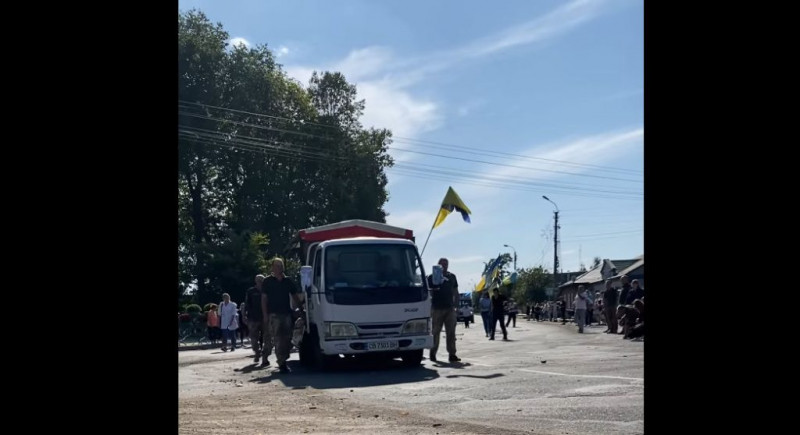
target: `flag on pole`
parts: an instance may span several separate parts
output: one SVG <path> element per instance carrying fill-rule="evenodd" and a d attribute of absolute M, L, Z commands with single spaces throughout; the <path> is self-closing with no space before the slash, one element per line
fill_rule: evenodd
<path fill-rule="evenodd" d="M 499 265 L 502 259 L 502 255 L 498 255 L 496 259 L 492 260 L 487 264 L 483 274 L 479 282 L 476 287 L 476 291 L 481 291 L 485 289 L 490 289 L 494 280 L 499 272 Z"/>
<path fill-rule="evenodd" d="M 470 223 L 470 216 L 471 212 L 454 190 L 450 186 L 442 202 L 441 207 L 433 226 L 434 229 L 441 224 L 450 213 L 454 210 L 460 212 L 465 222 Z"/>

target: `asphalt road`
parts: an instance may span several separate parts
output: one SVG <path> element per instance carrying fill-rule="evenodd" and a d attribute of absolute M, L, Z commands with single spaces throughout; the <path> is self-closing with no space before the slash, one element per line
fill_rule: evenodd
<path fill-rule="evenodd" d="M 218 394 L 225 394 L 219 382 L 256 389 L 268 383 L 270 387 L 291 390 L 306 390 L 332 399 L 402 411 L 410 417 L 447 422 L 448 433 L 482 433 L 481 428 L 519 433 L 578 434 L 643 433 L 644 380 L 643 369 L 644 342 L 623 340 L 621 335 L 602 334 L 603 326 L 587 327 L 585 334 L 578 334 L 575 325 L 546 322 L 535 322 L 517 318 L 517 328 L 509 328 L 509 341 L 503 341 L 499 331 L 494 342 L 485 337 L 480 318 L 476 317 L 478 323 L 465 330 L 463 322 L 457 326 L 457 348 L 461 363 L 447 363 L 444 332 L 441 338 L 437 364 L 425 359 L 421 367 L 410 369 L 401 367 L 399 360 L 384 362 L 346 361 L 330 372 L 318 373 L 301 367 L 294 352 L 288 363 L 293 372 L 286 375 L 277 374 L 273 355 L 271 368 L 259 369 L 252 364 L 251 351 L 247 348 L 225 353 L 218 349 L 179 351 L 179 396 L 186 397 L 207 394 L 215 387 Z"/>

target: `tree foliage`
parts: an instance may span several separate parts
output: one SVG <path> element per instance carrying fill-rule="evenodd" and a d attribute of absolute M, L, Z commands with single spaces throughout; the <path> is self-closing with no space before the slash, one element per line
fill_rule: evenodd
<path fill-rule="evenodd" d="M 363 219 L 385 222 L 386 214 L 383 207 L 387 199 L 385 169 L 394 163 L 387 152 L 392 133 L 386 129 L 363 128 L 360 121 L 366 102 L 357 98 L 357 89 L 339 72 L 314 72 L 307 88 L 288 77 L 265 44 L 250 48 L 228 46 L 229 35 L 220 24 L 212 24 L 202 12 L 192 10 L 178 15 L 179 119 L 178 165 L 178 279 L 179 299 L 191 282 L 197 286 L 193 299 L 197 303 L 219 302 L 222 292 L 229 292 L 234 301 L 241 301 L 256 273 L 269 273 L 269 259 L 276 256 L 285 257 L 288 276 L 296 276 L 300 263 L 293 255 L 294 235 L 301 229 L 348 219 Z"/>
<path fill-rule="evenodd" d="M 546 300 L 546 294 L 545 290 L 552 280 L 550 274 L 541 266 L 530 268 L 522 269 L 518 272 L 518 276 L 516 286 L 514 290 L 514 297 L 520 306 L 529 303 L 542 302 Z"/>

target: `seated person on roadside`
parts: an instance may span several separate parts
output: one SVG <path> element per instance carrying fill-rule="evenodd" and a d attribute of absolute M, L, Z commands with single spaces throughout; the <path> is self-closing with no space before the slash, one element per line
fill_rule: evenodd
<path fill-rule="evenodd" d="M 628 338 L 638 339 L 640 338 L 644 338 L 645 333 L 644 318 L 645 313 L 644 308 L 644 303 L 642 299 L 638 299 L 634 301 L 634 306 L 638 313 L 637 323 L 633 327 L 628 333 Z"/>
<path fill-rule="evenodd" d="M 619 323 L 622 327 L 623 338 L 630 338 L 629 335 L 636 323 L 639 316 L 639 311 L 631 305 L 620 305 L 617 309 L 617 316 Z"/>

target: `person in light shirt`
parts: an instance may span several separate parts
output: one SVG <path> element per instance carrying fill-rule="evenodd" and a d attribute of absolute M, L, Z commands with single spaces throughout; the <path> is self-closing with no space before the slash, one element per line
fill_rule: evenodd
<path fill-rule="evenodd" d="M 575 297 L 574 301 L 575 309 L 575 320 L 578 327 L 578 332 L 583 334 L 584 330 L 585 318 L 587 312 L 587 308 L 588 298 L 584 285 L 579 285 L 578 292 Z"/>

